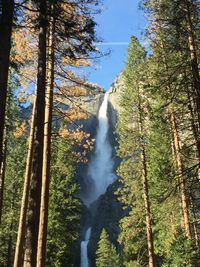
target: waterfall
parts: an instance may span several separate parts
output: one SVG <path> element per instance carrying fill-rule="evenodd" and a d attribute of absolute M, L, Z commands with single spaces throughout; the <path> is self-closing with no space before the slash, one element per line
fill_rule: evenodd
<path fill-rule="evenodd" d="M 81 242 L 81 267 L 89 267 L 88 252 L 87 248 L 91 233 L 91 226 L 86 232 L 85 236 L 85 240 Z"/>
<path fill-rule="evenodd" d="M 88 176 L 92 183 L 87 198 L 82 199 L 89 208 L 91 203 L 92 203 L 99 198 L 99 196 L 105 193 L 108 186 L 113 183 L 116 177 L 113 171 L 114 162 L 112 158 L 112 148 L 110 143 L 108 139 L 109 123 L 107 115 L 108 99 L 109 93 L 106 93 L 102 104 L 99 110 L 98 119 L 98 125 L 96 137 L 95 148 L 94 154 L 88 166 Z M 81 267 L 89 267 L 88 252 L 87 246 L 90 238 L 91 232 L 91 226 L 87 231 L 85 235 L 85 240 L 81 242 Z"/>
<path fill-rule="evenodd" d="M 85 199 L 85 204 L 89 205 L 93 202 L 99 198 L 99 196 L 105 193 L 107 188 L 110 184 L 114 182 L 115 176 L 113 173 L 113 168 L 114 162 L 112 158 L 112 148 L 109 142 L 108 137 L 109 123 L 107 115 L 108 99 L 109 93 L 106 93 L 102 104 L 99 110 L 98 121 L 99 123 L 97 131 L 95 147 L 95 152 L 92 159 L 89 163 L 88 170 L 88 175 L 91 180 L 93 184 L 93 188 L 91 188 L 90 193 L 87 199 Z"/>

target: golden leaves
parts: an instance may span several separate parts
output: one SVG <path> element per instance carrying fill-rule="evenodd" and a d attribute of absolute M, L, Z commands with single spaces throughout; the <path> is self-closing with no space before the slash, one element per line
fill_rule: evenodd
<path fill-rule="evenodd" d="M 66 128 L 61 128 L 59 131 L 59 136 L 66 139 L 70 144 L 74 146 L 75 150 L 73 153 L 74 157 L 76 158 L 77 162 L 87 163 L 88 159 L 88 153 L 92 150 L 94 142 L 93 138 L 92 140 L 90 134 L 91 133 L 86 133 L 86 132 L 82 130 L 81 126 L 80 126 L 75 130 L 70 130 Z"/>
<path fill-rule="evenodd" d="M 19 73 L 19 75 L 18 73 L 20 83 L 24 88 L 28 86 L 28 85 L 36 76 L 36 71 L 37 53 L 37 44 L 35 40 L 36 40 L 32 34 L 28 29 L 24 28 L 18 28 L 20 29 L 16 29 L 13 33 L 13 42 L 15 43 L 15 47 L 11 57 L 11 60 L 20 66 Z"/>
<path fill-rule="evenodd" d="M 22 137 L 26 132 L 26 122 L 24 121 L 21 125 L 17 124 L 16 123 L 16 128 L 14 134 L 15 137 L 18 138 Z"/>
<path fill-rule="evenodd" d="M 79 58 L 73 58 L 67 55 L 63 57 L 61 61 L 63 65 L 71 65 L 76 67 L 85 66 L 91 66 L 91 61 L 89 59 Z"/>

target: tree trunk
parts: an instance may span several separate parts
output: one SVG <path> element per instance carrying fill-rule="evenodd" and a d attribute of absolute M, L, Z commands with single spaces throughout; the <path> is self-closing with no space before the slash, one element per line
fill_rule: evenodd
<path fill-rule="evenodd" d="M 187 25 L 188 35 L 188 45 L 190 54 L 191 64 L 191 68 L 193 80 L 194 94 L 195 103 L 198 121 L 198 142 L 200 142 L 199 138 L 200 124 L 200 78 L 198 62 L 196 51 L 195 39 L 193 26 L 190 7 L 190 2 L 187 0 L 185 0 L 186 12 Z"/>
<path fill-rule="evenodd" d="M 183 165 L 181 156 L 180 141 L 177 124 L 176 117 L 174 110 L 172 106 L 169 106 L 169 113 L 171 128 L 172 134 L 172 138 L 174 150 L 174 154 L 177 165 L 179 181 L 179 185 L 181 196 L 181 203 L 183 215 L 184 226 L 185 232 L 187 237 L 191 237 L 190 223 L 189 216 L 189 211 L 188 207 L 186 191 L 185 184 L 186 183 L 185 178 L 183 172 Z M 164 44 L 162 38 L 161 41 L 161 45 L 163 52 L 163 53 L 162 57 L 165 70 L 165 77 L 168 82 L 168 78 L 169 74 L 167 61 L 165 49 Z M 166 87 L 167 90 L 170 95 L 172 95 L 172 89 L 170 83 L 168 83 Z M 159 23 L 159 29 L 161 29 L 161 25 Z"/>
<path fill-rule="evenodd" d="M 29 144 L 27 158 L 25 175 L 23 193 L 21 205 L 20 217 L 19 222 L 17 239 L 15 253 L 14 262 L 14 266 L 12 267 L 20 267 L 22 266 L 23 258 L 23 251 L 25 240 L 26 220 L 27 211 L 28 205 L 28 201 L 30 185 L 31 169 L 32 158 L 33 150 L 34 130 L 35 107 L 35 101 L 34 104 L 32 114 L 31 126 L 30 131 Z"/>
<path fill-rule="evenodd" d="M 47 83 L 45 109 L 45 115 L 44 138 L 43 164 L 42 183 L 41 203 L 40 210 L 40 216 L 39 231 L 38 240 L 37 261 L 37 267 L 45 267 L 46 253 L 47 230 L 48 216 L 49 190 L 50 180 L 50 171 L 51 149 L 51 131 L 52 119 L 53 97 L 54 70 L 54 32 L 55 24 L 54 13 L 50 20 L 48 41 L 47 74 Z M 53 4 L 52 6 L 52 14 L 53 12 Z"/>
<path fill-rule="evenodd" d="M 149 194 L 148 189 L 148 180 L 147 171 L 146 152 L 145 145 L 144 128 L 142 114 L 142 110 L 140 102 L 140 98 L 139 100 L 139 121 L 140 139 L 141 157 L 142 167 L 143 187 L 143 192 L 144 204 L 146 221 L 146 225 L 147 243 L 148 251 L 149 263 L 149 267 L 153 267 L 155 266 L 154 257 L 154 252 L 153 239 L 152 228 L 151 224 L 152 224 L 150 208 Z"/>
<path fill-rule="evenodd" d="M 38 2 L 39 8 L 39 36 L 38 59 L 37 89 L 36 94 L 36 105 L 35 110 L 34 131 L 33 154 L 32 162 L 31 175 L 30 189 L 29 204 L 27 226 L 26 245 L 24 263 L 25 267 L 36 267 L 38 234 L 40 209 L 41 191 L 42 170 L 43 154 L 44 132 L 44 121 L 45 99 L 46 77 L 46 36 L 47 30 L 46 7 L 46 0 L 41 0 Z"/>
<path fill-rule="evenodd" d="M 0 171 L 1 169 L 3 158 L 3 141 L 5 121 L 5 112 L 6 106 L 7 90 L 8 76 L 9 66 L 9 62 L 11 46 L 12 23 L 13 22 L 14 2 L 13 0 L 2 0 L 1 4 L 0 25 Z M 1 222 L 2 206 L 3 202 L 2 199 L 3 195 L 1 191 L 0 193 L 0 220 Z"/>
<path fill-rule="evenodd" d="M 170 118 L 171 122 L 171 126 L 174 144 L 175 154 L 177 166 L 179 181 L 179 185 L 181 196 L 182 210 L 183 214 L 184 226 L 186 234 L 187 237 L 191 237 L 190 223 L 189 216 L 189 211 L 188 207 L 186 191 L 186 187 L 185 182 L 186 184 L 185 178 L 183 172 L 183 165 L 181 157 L 181 153 L 180 142 L 179 134 L 177 128 L 177 124 L 176 119 L 173 108 L 171 107 L 169 110 Z"/>

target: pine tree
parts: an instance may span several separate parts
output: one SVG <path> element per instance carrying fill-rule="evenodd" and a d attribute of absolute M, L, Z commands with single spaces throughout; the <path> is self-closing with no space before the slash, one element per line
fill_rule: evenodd
<path fill-rule="evenodd" d="M 20 266 L 22 265 L 23 257 L 23 250 L 25 242 L 26 222 L 26 217 L 28 206 L 29 190 L 30 186 L 31 170 L 32 155 L 33 151 L 34 130 L 35 109 L 35 101 L 33 107 L 31 121 L 29 139 L 28 152 L 26 162 L 26 167 L 24 181 L 24 185 L 23 189 L 21 205 L 19 223 L 18 228 L 16 245 L 15 252 L 14 263 L 14 267 Z"/>
<path fill-rule="evenodd" d="M 54 13 L 55 5 L 53 2 L 50 8 L 51 8 L 51 18 L 49 22 L 48 33 L 48 39 L 47 62 L 47 81 L 45 98 L 45 102 L 44 137 L 43 163 L 42 180 L 41 200 L 40 211 L 39 231 L 38 236 L 37 261 L 37 267 L 45 266 L 46 253 L 47 231 L 48 211 L 49 195 L 50 177 L 51 155 L 51 135 L 52 123 L 53 101 L 54 75 L 54 64 L 55 36 L 54 38 L 55 32 L 55 15 Z"/>
<path fill-rule="evenodd" d="M 0 255 L 0 266 L 12 266 L 14 254 L 14 251 L 16 240 L 17 227 L 19 215 L 21 194 L 22 183 L 23 183 L 22 179 L 23 173 L 25 169 L 26 147 L 27 134 L 26 127 L 26 123 L 22 117 L 22 108 L 19 101 L 17 97 L 16 89 L 19 85 L 19 84 L 15 74 L 9 80 L 9 92 L 8 97 L 6 117 L 6 124 L 7 132 L 6 134 L 7 144 L 5 166 L 5 176 L 4 205 L 2 219 L 2 224 L 0 230 L 0 244 L 1 248 Z"/>
<path fill-rule="evenodd" d="M 109 241 L 109 238 L 107 233 L 105 229 L 103 229 L 100 236 L 100 239 L 98 243 L 98 248 L 96 254 L 96 266 L 99 267 L 104 267 L 109 266 L 107 267 L 116 266 L 116 267 L 120 266 L 119 261 L 119 257 L 116 251 L 116 249 L 114 245 Z"/>
<path fill-rule="evenodd" d="M 122 94 L 121 104 L 123 108 L 121 120 L 123 121 L 119 123 L 120 145 L 119 154 L 125 159 L 120 168 L 119 169 L 119 174 L 122 178 L 122 182 L 124 187 L 119 194 L 123 196 L 120 198 L 125 205 L 130 205 L 132 211 L 136 205 L 141 208 L 141 201 L 143 197 L 143 207 L 146 229 L 146 241 L 148 250 L 149 266 L 154 266 L 154 254 L 152 228 L 152 217 L 150 208 L 148 172 L 147 168 L 146 137 L 147 106 L 146 95 L 144 84 L 145 84 L 144 61 L 146 64 L 146 54 L 143 48 L 135 37 L 132 37 L 130 46 L 129 46 L 126 66 L 124 72 L 124 77 L 126 90 Z M 138 179 L 140 187 L 138 188 L 139 192 L 134 191 L 126 198 L 124 195 L 126 191 L 127 195 L 130 188 L 126 187 L 128 183 L 132 188 L 131 181 L 131 175 L 128 166 L 132 163 L 133 165 L 132 169 L 137 168 L 132 174 L 132 180 Z M 134 229 L 132 229 L 133 233 L 132 236 L 134 236 Z M 121 147 L 123 143 L 126 147 Z M 125 222 L 126 218 L 121 220 Z M 128 143 L 125 145 L 124 142 Z M 127 111 L 127 106 L 129 107 Z M 127 141 L 130 140 L 130 143 Z"/>

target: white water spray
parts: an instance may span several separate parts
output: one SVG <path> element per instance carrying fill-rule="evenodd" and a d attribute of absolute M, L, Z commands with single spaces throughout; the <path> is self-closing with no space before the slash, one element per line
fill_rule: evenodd
<path fill-rule="evenodd" d="M 81 267 L 89 267 L 88 251 L 87 248 L 91 233 L 91 226 L 86 232 L 85 236 L 85 240 L 81 242 Z"/>
<path fill-rule="evenodd" d="M 95 153 L 92 159 L 89 164 L 88 169 L 88 175 L 93 183 L 93 187 L 88 197 L 84 202 L 89 206 L 93 202 L 99 198 L 99 196 L 105 193 L 108 186 L 114 182 L 116 176 L 113 173 L 113 168 L 114 162 L 112 158 L 112 148 L 109 142 L 108 137 L 109 124 L 107 115 L 108 99 L 109 93 L 106 93 L 102 104 L 100 108 L 98 117 L 99 125 L 97 131 L 95 147 Z"/>
<path fill-rule="evenodd" d="M 112 148 L 110 144 L 108 139 L 109 123 L 107 115 L 108 99 L 109 93 L 106 93 L 102 104 L 99 110 L 98 121 L 99 123 L 97 131 L 95 147 L 95 152 L 92 159 L 89 163 L 88 168 L 88 175 L 92 182 L 92 186 L 89 191 L 90 191 L 87 198 L 83 199 L 84 203 L 89 207 L 91 203 L 92 203 L 99 198 L 99 196 L 105 193 L 108 186 L 113 183 L 116 177 L 113 171 L 114 162 L 112 158 Z M 88 252 L 87 246 L 90 238 L 91 232 L 91 228 L 89 228 L 85 235 L 85 240 L 81 242 L 81 267 L 89 267 Z"/>

